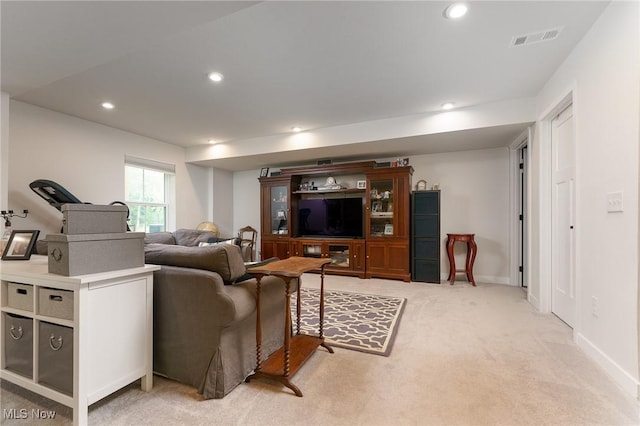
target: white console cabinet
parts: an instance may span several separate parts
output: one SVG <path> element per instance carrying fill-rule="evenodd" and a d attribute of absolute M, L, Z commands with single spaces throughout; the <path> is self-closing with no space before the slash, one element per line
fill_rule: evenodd
<path fill-rule="evenodd" d="M 149 391 L 153 383 L 153 271 L 160 267 L 152 265 L 129 269 L 68 277 L 48 273 L 47 256 L 33 256 L 29 261 L 1 261 L 0 266 L 0 308 L 1 312 L 0 343 L 0 378 L 73 408 L 73 425 L 86 425 L 88 420 L 88 406 L 140 378 L 142 390 Z M 32 358 L 16 355 L 15 343 L 27 348 Z M 12 326 L 14 320 L 21 321 L 20 326 Z"/>

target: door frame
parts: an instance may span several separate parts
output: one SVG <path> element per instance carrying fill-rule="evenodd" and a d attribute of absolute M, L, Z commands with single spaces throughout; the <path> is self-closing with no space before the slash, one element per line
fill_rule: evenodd
<path fill-rule="evenodd" d="M 573 103 L 574 128 L 577 115 L 575 85 L 543 112 L 538 120 L 540 133 L 538 147 L 540 160 L 539 165 L 539 201 L 538 205 L 539 223 L 538 235 L 539 243 L 538 249 L 539 267 L 539 283 L 540 289 L 539 294 L 538 307 L 541 312 L 551 313 L 553 288 L 552 283 L 552 215 L 552 135 L 552 120 L 567 107 Z M 579 327 L 579 303 L 580 297 L 579 274 L 577 266 L 579 255 L 579 248 L 576 242 L 574 259 L 576 275 L 576 311 L 574 329 L 574 338 Z M 578 161 L 575 161 L 575 193 L 574 206 L 579 205 Z M 576 228 L 579 232 L 579 213 L 576 207 L 575 224 Z M 576 142 L 574 154 L 577 158 L 578 150 L 578 145 Z M 574 130 L 574 140 L 578 141 L 578 134 Z"/>
<path fill-rule="evenodd" d="M 509 146 L 510 190 L 510 216 L 509 220 L 510 232 L 510 265 L 509 269 L 510 277 L 509 281 L 511 285 L 520 287 L 519 277 L 520 273 L 519 269 L 520 265 L 520 247 L 522 243 L 520 233 L 520 222 L 518 215 L 520 208 L 519 202 L 521 194 L 520 186 L 520 151 L 524 146 L 529 146 L 533 135 L 533 128 L 529 127 L 516 138 Z M 531 263 L 530 252 L 531 238 L 527 243 L 526 258 L 525 281 L 530 283 L 530 267 Z M 527 187 L 526 191 L 527 197 L 527 210 L 524 214 L 526 218 L 531 218 L 531 205 L 530 201 L 531 187 L 531 180 L 527 178 Z M 531 163 L 531 155 L 527 155 L 525 169 L 530 171 Z M 531 236 L 531 221 L 526 219 L 527 234 Z"/>

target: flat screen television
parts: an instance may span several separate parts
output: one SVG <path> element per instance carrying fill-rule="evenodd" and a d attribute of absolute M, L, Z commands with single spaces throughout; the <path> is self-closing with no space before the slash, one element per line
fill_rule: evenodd
<path fill-rule="evenodd" d="M 298 229 L 297 236 L 311 236 L 344 237 L 360 238 L 364 236 L 363 219 L 363 202 L 361 198 L 337 198 L 333 199 L 306 199 L 298 201 Z"/>

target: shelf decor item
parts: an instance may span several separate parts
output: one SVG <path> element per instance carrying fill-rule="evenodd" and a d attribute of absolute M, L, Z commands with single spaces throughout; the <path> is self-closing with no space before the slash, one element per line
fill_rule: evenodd
<path fill-rule="evenodd" d="M 39 230 L 13 230 L 2 255 L 2 260 L 26 260 L 30 259 L 32 250 L 39 234 Z"/>
<path fill-rule="evenodd" d="M 356 187 L 358 189 L 366 189 L 366 180 L 359 180 L 358 182 L 357 180 Z"/>
<path fill-rule="evenodd" d="M 422 191 L 427 190 L 427 182 L 424 180 L 419 180 L 416 185 L 416 190 L 418 191 Z"/>
<path fill-rule="evenodd" d="M 261 170 L 260 177 L 266 177 L 268 176 L 269 168 L 262 168 Z"/>

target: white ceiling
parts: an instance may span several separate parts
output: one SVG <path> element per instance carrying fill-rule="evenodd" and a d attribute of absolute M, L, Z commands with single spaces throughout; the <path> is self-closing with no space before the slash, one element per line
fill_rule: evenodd
<path fill-rule="evenodd" d="M 446 20 L 441 15 L 448 2 L 422 1 L 351 2 L 341 1 L 320 2 L 126 1 L 1 1 L 1 90 L 10 94 L 12 98 L 177 145 L 194 147 L 214 138 L 230 145 L 288 133 L 294 124 L 312 130 L 434 112 L 446 101 L 454 101 L 457 108 L 471 108 L 502 101 L 534 97 L 601 13 L 608 2 L 586 1 L 472 1 L 468 15 L 459 21 Z M 477 129 L 442 134 L 366 140 L 340 151 L 340 157 L 355 159 L 508 145 L 532 120 Z M 291 164 L 304 159 L 337 157 L 335 146 L 316 146 L 303 151 L 264 153 L 252 159 L 212 158 L 207 164 L 231 170 L 249 169 L 259 165 Z M 557 40 L 510 48 L 512 37 L 559 27 L 563 28 Z M 215 69 L 226 76 L 220 85 L 208 81 L 207 74 Z M 109 112 L 99 106 L 106 99 L 117 106 Z"/>

